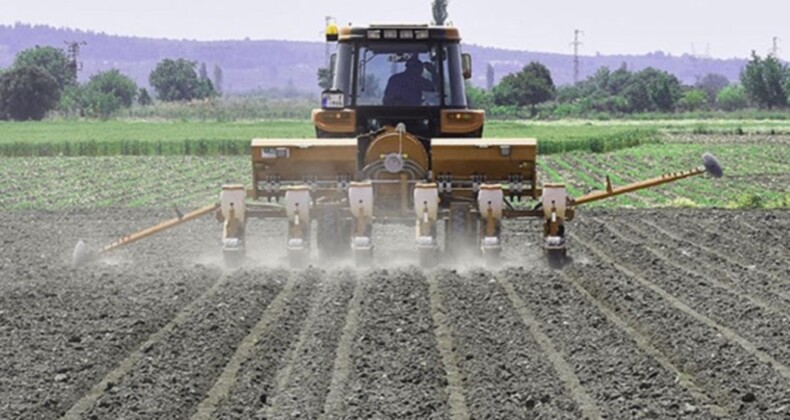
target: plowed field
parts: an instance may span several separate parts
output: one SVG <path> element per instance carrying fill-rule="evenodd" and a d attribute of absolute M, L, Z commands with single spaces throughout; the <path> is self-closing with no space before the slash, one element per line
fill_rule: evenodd
<path fill-rule="evenodd" d="M 372 269 L 357 269 L 344 262 L 294 271 L 282 266 L 284 227 L 266 222 L 250 222 L 250 264 L 230 273 L 219 268 L 218 227 L 209 217 L 132 246 L 88 267 L 70 267 L 71 250 L 80 237 L 95 247 L 170 216 L 166 210 L 105 210 L 60 212 L 0 212 L 0 418 L 312 419 L 369 418 L 381 419 L 652 418 L 790 418 L 790 213 L 783 211 L 659 210 L 586 210 L 569 226 L 572 263 L 559 272 L 544 266 L 538 246 L 538 225 L 528 221 L 507 222 L 505 264 L 497 269 L 471 262 L 462 266 L 420 270 L 410 242 L 412 229 L 393 227 L 379 238 L 378 263 Z"/>

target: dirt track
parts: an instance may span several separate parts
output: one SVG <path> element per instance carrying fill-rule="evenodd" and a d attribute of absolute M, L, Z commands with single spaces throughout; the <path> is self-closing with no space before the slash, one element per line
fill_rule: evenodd
<path fill-rule="evenodd" d="M 281 266 L 280 238 L 261 240 L 261 233 L 283 234 L 279 227 L 257 222 L 250 226 L 259 263 L 228 274 L 219 269 L 215 243 L 220 228 L 207 218 L 134 246 L 92 266 L 76 269 L 69 266 L 71 248 L 80 236 L 95 246 L 171 215 L 157 210 L 104 210 L 69 214 L 0 212 L 0 418 L 339 418 L 497 419 L 502 418 L 790 418 L 790 213 L 688 210 L 588 211 L 570 225 L 573 263 L 560 272 L 547 269 L 539 259 L 537 226 L 530 222 L 508 222 L 507 265 L 497 270 L 471 266 L 423 271 L 410 265 L 410 229 L 404 228 L 400 241 L 380 250 L 387 263 L 366 271 L 342 266 L 291 271 Z"/>

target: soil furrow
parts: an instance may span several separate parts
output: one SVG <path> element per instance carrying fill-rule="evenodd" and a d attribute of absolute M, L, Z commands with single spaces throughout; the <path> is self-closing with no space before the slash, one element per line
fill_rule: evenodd
<path fill-rule="evenodd" d="M 731 253 L 725 254 L 715 250 L 701 243 L 692 241 L 682 238 L 675 234 L 666 230 L 649 220 L 643 219 L 643 224 L 649 226 L 662 235 L 670 238 L 674 240 L 694 247 L 708 253 L 716 256 L 726 261 L 730 261 L 738 265 L 743 269 L 747 270 L 751 270 L 764 276 L 779 284 L 786 285 L 790 285 L 790 279 L 786 278 L 780 278 L 773 274 L 759 268 L 757 266 L 744 261 L 739 257 Z"/>
<path fill-rule="evenodd" d="M 299 339 L 288 357 L 287 365 L 278 372 L 275 389 L 269 409 L 266 414 L 266 418 L 299 418 L 318 419 L 322 413 L 331 378 L 332 368 L 349 304 L 352 298 L 355 284 L 354 276 L 350 271 L 343 270 L 326 275 L 320 285 L 320 293 L 314 300 L 307 319 L 299 335 Z"/>
<path fill-rule="evenodd" d="M 482 419 L 523 418 L 560 418 L 577 419 L 582 417 L 582 409 L 559 379 L 554 367 L 512 305 L 503 286 L 484 271 L 475 271 L 462 276 L 455 271 L 440 270 L 436 275 L 447 312 L 448 325 L 452 330 L 466 401 L 471 418 Z"/>
<path fill-rule="evenodd" d="M 352 367 L 352 347 L 359 331 L 361 305 L 366 293 L 366 281 L 354 275 L 354 284 L 353 297 L 349 302 L 334 360 L 327 395 L 324 406 L 322 419 L 329 419 L 343 418 L 344 402 L 344 397 Z"/>
<path fill-rule="evenodd" d="M 446 374 L 447 384 L 447 390 L 449 397 L 450 418 L 454 420 L 466 419 L 470 418 L 467 405 L 464 396 L 464 391 L 456 355 L 452 330 L 448 323 L 447 310 L 443 302 L 436 275 L 427 275 L 429 287 L 431 314 L 435 327 L 434 332 Z"/>
<path fill-rule="evenodd" d="M 513 307 L 519 315 L 524 324 L 529 328 L 531 334 L 542 350 L 548 357 L 561 380 L 579 406 L 584 417 L 590 419 L 601 418 L 601 412 L 595 401 L 589 396 L 589 392 L 580 382 L 579 378 L 561 353 L 557 351 L 553 342 L 544 332 L 541 324 L 515 291 L 514 286 L 507 279 L 499 278 L 499 282 L 504 289 Z"/>
<path fill-rule="evenodd" d="M 86 417 L 109 418 L 185 418 L 192 414 L 228 363 L 238 345 L 269 305 L 281 291 L 287 274 L 281 271 L 252 272 L 244 270 L 235 273 L 211 296 L 196 307 L 189 317 L 170 331 L 159 341 L 142 349 L 143 355 L 119 381 L 109 383 L 103 395 L 87 413 Z"/>
<path fill-rule="evenodd" d="M 712 396 L 719 405 L 740 417 L 754 418 L 769 412 L 781 413 L 790 397 L 787 377 L 782 372 L 782 366 L 770 363 L 773 358 L 726 327 L 699 313 L 641 276 L 617 264 L 607 254 L 591 244 L 593 240 L 581 238 L 579 234 L 571 234 L 575 244 L 588 251 L 600 261 L 582 265 L 578 264 L 570 267 L 582 284 L 592 295 L 606 303 L 645 336 L 675 364 L 696 378 L 696 382 Z"/>
<path fill-rule="evenodd" d="M 169 322 L 153 334 L 140 346 L 123 360 L 85 395 L 70 408 L 63 416 L 63 420 L 76 420 L 82 418 L 84 414 L 94 406 L 98 400 L 104 397 L 105 392 L 109 391 L 116 384 L 130 371 L 153 346 L 157 345 L 167 336 L 193 316 L 197 309 L 216 294 L 227 283 L 229 276 L 223 273 L 209 289 L 185 307 Z"/>
<path fill-rule="evenodd" d="M 741 233 L 762 242 L 769 240 L 778 253 L 790 250 L 790 245 L 782 235 L 776 233 L 770 229 L 762 228 L 757 226 L 751 222 L 740 220 L 737 225 L 744 228 L 749 232 L 744 232 L 744 230 L 738 229 Z M 782 247 L 782 251 L 778 249 Z"/>
<path fill-rule="evenodd" d="M 779 223 L 773 223 L 777 220 L 774 214 L 769 214 L 763 219 L 755 222 L 765 226 L 761 229 L 749 225 L 740 217 L 724 222 L 715 218 L 711 221 L 701 222 L 697 220 L 691 223 L 684 217 L 673 221 L 673 225 L 679 226 L 687 233 L 689 241 L 710 244 L 723 255 L 730 256 L 738 256 L 735 264 L 740 266 L 737 271 L 751 270 L 758 268 L 763 271 L 768 271 L 781 279 L 790 279 L 790 265 L 787 258 L 790 243 L 787 239 L 790 235 L 790 228 Z M 661 223 L 666 231 L 672 231 L 674 226 Z M 743 246 L 747 243 L 752 243 L 756 246 Z M 784 285 L 790 288 L 790 282 L 786 281 Z"/>
<path fill-rule="evenodd" d="M 420 270 L 414 269 L 395 269 L 391 270 L 376 270 L 366 273 L 368 280 L 365 297 L 360 306 L 358 336 L 352 348 L 352 364 L 343 398 L 345 405 L 341 415 L 345 418 L 400 418 L 445 419 L 449 418 L 448 396 L 446 392 L 446 378 L 434 334 L 434 326 L 431 318 L 428 285 Z"/>
<path fill-rule="evenodd" d="M 731 322 L 726 325 L 713 318 L 725 318 L 725 310 L 736 302 L 725 300 L 726 296 L 719 294 L 717 299 L 709 299 L 710 293 L 706 294 L 702 291 L 695 295 L 693 292 L 686 292 L 681 286 L 682 278 L 677 282 L 671 282 L 657 276 L 650 277 L 674 287 L 674 294 L 668 292 L 654 281 L 648 280 L 646 276 L 652 271 L 642 269 L 645 275 L 637 274 L 636 269 L 631 264 L 616 261 L 623 259 L 620 255 L 616 257 L 589 242 L 583 241 L 577 237 L 576 240 L 595 253 L 603 260 L 613 265 L 619 270 L 660 296 L 679 310 L 689 315 L 708 326 L 717 330 L 725 337 L 741 346 L 745 350 L 764 363 L 768 364 L 790 383 L 790 368 L 767 351 L 773 350 L 778 351 L 783 360 L 787 357 L 787 339 L 782 337 L 781 333 L 785 329 L 781 320 L 774 324 L 774 331 L 755 335 L 764 341 L 772 339 L 776 340 L 773 346 L 766 346 L 746 338 L 729 326 L 737 322 L 737 318 L 725 320 Z M 688 300 L 689 296 L 702 298 L 690 304 L 707 312 L 707 315 L 693 308 L 688 303 L 674 295 L 682 292 Z M 715 303 L 719 311 L 709 309 L 703 306 L 703 300 Z M 738 312 L 742 318 L 747 314 L 759 309 L 752 308 Z M 759 330 L 761 326 L 756 319 L 751 326 L 755 329 Z M 751 336 L 753 330 L 745 326 L 741 329 Z M 755 318 L 769 317 L 767 313 Z"/>
<path fill-rule="evenodd" d="M 683 272 L 692 278 L 697 278 L 709 283 L 733 296 L 748 300 L 751 304 L 786 318 L 790 316 L 790 295 L 784 291 L 778 290 L 771 282 L 761 281 L 760 277 L 755 278 L 747 272 L 745 276 L 736 276 L 729 270 L 720 269 L 718 265 L 731 265 L 727 262 L 719 259 L 713 262 L 713 266 L 702 263 L 699 258 L 695 258 L 672 247 L 667 247 L 665 242 L 660 242 L 658 246 L 654 245 L 646 245 L 646 242 L 656 242 L 655 238 L 637 226 L 615 222 L 605 222 L 592 218 L 596 223 L 621 241 L 636 247 L 642 247 L 651 254 L 660 259 L 661 263 Z M 626 236 L 621 232 L 628 232 L 632 235 Z M 684 264 L 677 261 L 690 261 Z M 725 279 L 726 283 L 717 279 Z M 659 246 L 666 250 L 660 250 Z"/>
<path fill-rule="evenodd" d="M 720 417 L 728 415 L 727 411 L 715 403 L 711 397 L 695 382 L 693 377 L 676 365 L 663 353 L 653 345 L 648 337 L 625 321 L 611 308 L 584 288 L 579 279 L 561 270 L 558 275 L 573 287 L 586 301 L 590 303 L 612 324 L 621 330 L 638 347 L 639 351 L 651 358 L 665 370 L 664 374 L 655 372 L 647 361 L 625 363 L 623 359 L 630 355 L 639 353 L 627 348 L 621 350 L 617 347 L 631 347 L 624 344 L 604 344 L 599 336 L 591 340 L 584 334 L 595 328 L 600 327 L 595 315 L 583 314 L 574 317 L 576 311 L 586 310 L 585 305 L 571 306 L 577 303 L 571 299 L 562 308 L 563 316 L 576 320 L 574 324 L 583 325 L 583 320 L 590 320 L 593 328 L 584 327 L 581 331 L 574 331 L 571 336 L 582 345 L 594 344 L 608 351 L 597 350 L 593 356 L 602 357 L 602 362 L 616 365 L 606 370 L 607 376 L 602 380 L 616 382 L 608 375 L 620 365 L 625 365 L 630 372 L 634 365 L 646 364 L 648 382 L 644 382 L 638 385 L 638 389 L 645 389 L 644 396 L 638 404 L 646 407 L 644 415 L 652 414 L 650 406 L 661 402 L 655 401 L 659 396 L 670 402 L 661 406 L 671 412 L 664 417 L 676 417 L 682 414 L 697 414 L 696 407 L 687 401 L 682 405 L 685 395 L 672 388 L 675 383 L 686 389 L 696 403 L 707 409 L 713 416 Z M 606 405 L 614 417 L 627 411 L 617 411 L 615 405 Z M 549 309 L 560 310 L 557 306 L 550 304 Z M 611 400 L 612 395 L 602 395 L 600 390 L 597 395 L 607 397 Z M 619 335 L 610 331 L 603 334 L 614 336 Z M 606 389 L 605 383 L 598 389 Z M 555 285 L 551 290 L 559 290 Z M 659 392 L 649 391 L 658 388 Z M 616 336 L 615 340 L 624 340 Z M 629 400 L 634 399 L 632 393 Z M 627 371 L 622 373 L 625 378 Z"/>
<path fill-rule="evenodd" d="M 215 413 L 220 403 L 227 399 L 231 391 L 239 380 L 239 373 L 244 365 L 244 369 L 248 368 L 247 363 L 256 350 L 262 339 L 275 322 L 279 321 L 287 305 L 293 305 L 295 300 L 294 289 L 298 281 L 305 280 L 308 284 L 310 279 L 302 279 L 302 273 L 292 272 L 289 277 L 283 289 L 265 310 L 256 324 L 239 345 L 212 387 L 198 406 L 196 412 L 190 417 L 194 420 L 207 420 L 217 417 Z M 251 363 L 259 362 L 256 360 Z"/>
<path fill-rule="evenodd" d="M 200 406 L 193 419 L 241 419 L 261 417 L 267 417 L 266 412 L 270 408 L 277 384 L 278 374 L 286 368 L 289 357 L 297 343 L 299 331 L 303 329 L 316 295 L 320 290 L 316 287 L 319 280 L 326 273 L 312 268 L 305 271 L 291 273 L 286 287 L 268 307 L 256 325 L 245 338 L 219 378 Z"/>

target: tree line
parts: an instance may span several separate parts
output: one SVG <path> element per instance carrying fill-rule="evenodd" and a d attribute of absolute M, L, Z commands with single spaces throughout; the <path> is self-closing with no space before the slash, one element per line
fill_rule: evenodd
<path fill-rule="evenodd" d="M 754 53 L 743 70 L 738 81 L 733 83 L 724 76 L 716 74 L 708 74 L 701 78 L 693 85 L 683 85 L 675 75 L 654 68 L 632 71 L 624 64 L 614 71 L 604 66 L 591 76 L 577 84 L 555 87 L 549 69 L 537 62 L 530 63 L 519 72 L 506 75 L 497 85 L 493 84 L 492 69 L 489 65 L 487 70 L 488 89 L 482 89 L 468 85 L 468 93 L 471 106 L 486 109 L 495 115 L 519 115 L 519 109 L 527 109 L 532 117 L 539 113 L 544 117 L 547 113 L 554 117 L 584 117 L 598 114 L 615 115 L 626 115 L 640 113 L 667 113 L 705 111 L 711 110 L 736 111 L 750 107 L 762 109 L 779 109 L 788 107 L 790 92 L 790 68 L 772 55 L 763 58 Z"/>
<path fill-rule="evenodd" d="M 53 47 L 37 47 L 19 52 L 15 57 L 12 68 L 4 70 L 0 69 L 0 120 L 41 120 L 51 111 L 56 110 L 65 114 L 86 117 L 107 118 L 123 108 L 129 108 L 135 103 L 146 107 L 154 102 L 147 89 L 138 87 L 132 79 L 115 69 L 94 74 L 84 83 L 79 83 L 77 78 L 78 64 L 63 51 Z M 218 65 L 214 69 L 214 82 L 209 78 L 206 65 L 184 59 L 165 59 L 157 64 L 149 77 L 149 82 L 159 100 L 164 102 L 197 100 L 216 97 L 221 93 L 222 71 Z"/>

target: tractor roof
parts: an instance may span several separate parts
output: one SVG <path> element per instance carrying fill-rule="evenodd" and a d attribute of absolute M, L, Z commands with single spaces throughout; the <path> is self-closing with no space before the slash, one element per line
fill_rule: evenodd
<path fill-rule="evenodd" d="M 347 42 L 357 40 L 380 41 L 388 42 L 397 41 L 407 42 L 410 41 L 423 41 L 427 40 L 440 41 L 460 41 L 460 35 L 458 29 L 454 27 L 440 26 L 432 26 L 425 24 L 372 24 L 369 26 L 364 26 L 344 27 L 339 29 L 339 42 Z"/>

